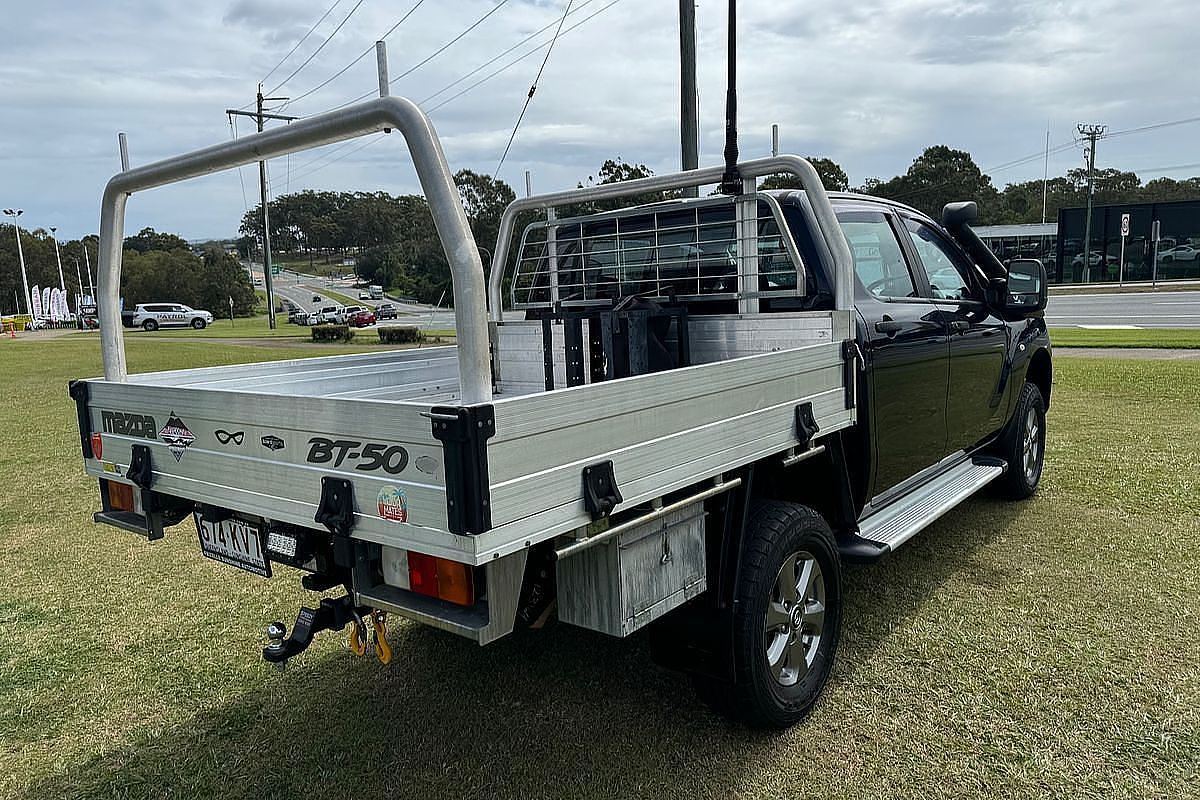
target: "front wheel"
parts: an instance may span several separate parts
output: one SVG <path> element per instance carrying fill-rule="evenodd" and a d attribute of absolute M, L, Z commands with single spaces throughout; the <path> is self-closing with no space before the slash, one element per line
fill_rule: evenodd
<path fill-rule="evenodd" d="M 1025 383 L 1022 388 L 1013 417 L 1001 442 L 1001 455 L 1007 463 L 1007 471 L 999 483 L 1002 494 L 1009 499 L 1020 500 L 1031 496 L 1039 485 L 1044 463 L 1045 439 L 1045 404 L 1039 389 L 1034 383 Z"/>
<path fill-rule="evenodd" d="M 195 330 L 201 330 L 205 328 L 207 323 L 204 319 L 197 318 L 192 320 L 191 325 Z"/>
<path fill-rule="evenodd" d="M 760 503 L 752 513 L 747 530 L 733 628 L 736 673 L 733 710 L 748 723 L 757 727 L 783 729 L 801 720 L 816 702 L 830 675 L 840 635 L 842 608 L 841 567 L 833 534 L 825 520 L 810 508 L 792 503 L 769 501 Z"/>

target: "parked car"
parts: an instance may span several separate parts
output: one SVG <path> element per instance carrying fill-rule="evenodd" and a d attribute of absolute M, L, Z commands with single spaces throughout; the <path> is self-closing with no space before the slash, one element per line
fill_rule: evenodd
<path fill-rule="evenodd" d="M 190 327 L 200 330 L 213 322 L 213 316 L 209 311 L 193 309 L 185 305 L 169 303 L 152 303 L 150 304 L 139 304 L 131 311 L 122 311 L 122 322 L 125 327 L 140 327 L 148 331 L 153 331 L 163 327 Z"/>
<path fill-rule="evenodd" d="M 361 312 L 370 310 L 366 306 L 358 305 L 349 305 L 341 308 L 338 320 L 339 324 L 351 324 L 350 320 L 355 316 Z"/>
<path fill-rule="evenodd" d="M 1159 256 L 1159 260 L 1163 262 L 1182 261 L 1194 261 L 1200 257 L 1200 250 L 1189 244 L 1181 244 L 1164 251 L 1160 251 Z"/>
<path fill-rule="evenodd" d="M 288 313 L 288 323 L 304 325 L 308 323 L 309 312 L 294 306 L 292 306 Z"/>
<path fill-rule="evenodd" d="M 376 318 L 380 320 L 385 319 L 394 319 L 398 318 L 398 312 L 395 306 L 390 303 L 380 303 L 375 309 Z"/>
<path fill-rule="evenodd" d="M 370 309 L 366 309 L 357 313 L 347 319 L 347 324 L 356 327 L 365 327 L 376 323 L 376 314 Z"/>
<path fill-rule="evenodd" d="M 343 308 L 338 305 L 326 305 L 320 307 L 310 314 L 308 318 L 308 325 L 331 324 L 342 324 L 344 319 L 343 314 Z"/>

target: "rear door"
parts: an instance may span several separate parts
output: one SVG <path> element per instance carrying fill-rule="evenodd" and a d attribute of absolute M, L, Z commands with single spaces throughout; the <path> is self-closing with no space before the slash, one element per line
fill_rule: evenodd
<path fill-rule="evenodd" d="M 1003 321 L 991 314 L 985 305 L 982 278 L 964 252 L 938 229 L 915 216 L 903 219 L 912 258 L 919 264 L 929 287 L 931 296 L 943 314 L 949 330 L 949 389 L 946 408 L 949 452 L 970 448 L 1003 426 L 1006 413 L 1003 402 L 1009 329 Z"/>
<path fill-rule="evenodd" d="M 914 275 L 898 236 L 900 223 L 890 210 L 853 210 L 837 214 L 854 256 L 856 279 L 856 304 L 866 328 L 865 338 L 871 398 L 871 420 L 875 452 L 872 496 L 877 497 L 906 479 L 939 462 L 946 452 L 946 407 L 949 356 L 946 324 L 937 306 L 925 295 L 923 282 Z"/>

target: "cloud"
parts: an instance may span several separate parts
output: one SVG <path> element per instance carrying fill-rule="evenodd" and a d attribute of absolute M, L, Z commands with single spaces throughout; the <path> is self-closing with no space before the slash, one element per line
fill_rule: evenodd
<path fill-rule="evenodd" d="M 1118 0 L 808 0 L 803 3 L 744 0 L 739 5 L 739 122 L 742 153 L 751 158 L 769 152 L 771 123 L 781 124 L 784 149 L 838 160 L 854 182 L 902 173 L 923 147 L 940 142 L 971 151 L 984 169 L 1039 152 L 1049 123 L 1054 144 L 1070 142 L 1076 122 L 1105 122 L 1112 131 L 1194 115 L 1195 31 L 1200 13 L 1193 0 L 1160 0 L 1139 11 Z M 99 192 L 118 166 L 116 132 L 127 131 L 134 165 L 226 140 L 232 135 L 224 110 L 251 104 L 257 84 L 332 5 L 332 0 L 235 0 L 187 4 L 166 0 L 77 1 L 73 4 L 32 4 L 6 19 L 5 58 L 0 63 L 0 201 L 25 207 L 30 226 L 56 225 L 71 238 L 97 229 Z M 677 168 L 679 87 L 677 3 L 622 0 L 558 41 L 501 174 L 520 191 L 528 168 L 539 191 L 570 187 L 616 155 L 662 172 Z M 390 73 L 397 77 L 433 54 L 489 10 L 502 6 L 469 34 L 395 83 L 391 91 L 418 99 L 431 96 L 544 26 L 556 25 L 564 5 L 558 0 L 424 2 L 388 40 Z M 538 51 L 431 114 L 453 169 L 494 170 L 541 61 Z M 367 0 L 279 94 L 300 98 L 284 112 L 311 116 L 375 89 L 374 58 L 369 55 L 320 90 L 307 94 L 366 50 L 416 2 L 380 3 Z M 257 198 L 255 169 L 245 169 L 242 182 L 235 171 L 133 197 L 127 228 L 149 225 L 193 237 L 233 234 L 247 205 Z M 365 147 L 300 154 L 270 164 L 275 192 L 310 187 L 407 193 L 418 187 L 398 136 Z M 724 4 L 697 7 L 702 163 L 720 163 L 722 146 L 725 51 Z M 1193 163 L 1198 124 L 1101 141 L 1100 165 L 1138 167 Z M 343 0 L 270 79 L 281 82 L 318 48 L 356 5 Z M 440 103 L 550 38 L 553 28 L 438 96 Z M 1041 177 L 1041 162 L 991 173 L 997 183 Z M 609 0 L 574 0 L 567 28 L 605 6 Z M 1078 165 L 1078 153 L 1070 147 L 1051 157 L 1051 174 Z M 241 118 L 237 133 L 248 134 L 253 122 Z"/>

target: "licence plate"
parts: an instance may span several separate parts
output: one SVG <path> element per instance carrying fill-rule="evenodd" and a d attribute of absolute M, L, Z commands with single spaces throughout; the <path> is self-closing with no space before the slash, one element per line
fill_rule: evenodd
<path fill-rule="evenodd" d="M 204 556 L 264 577 L 271 576 L 270 565 L 265 556 L 263 530 L 259 525 L 235 518 L 214 522 L 204 520 L 197 512 L 194 516 L 197 526 L 201 549 Z"/>

